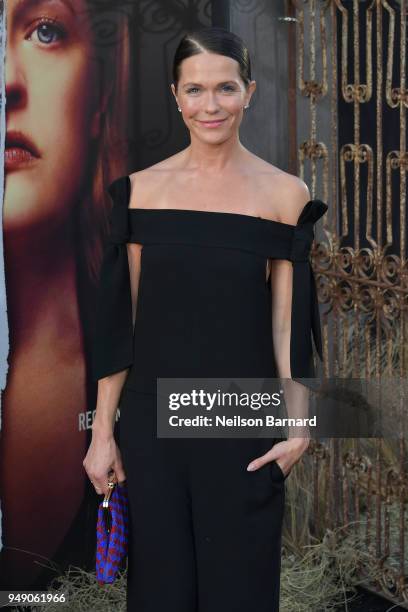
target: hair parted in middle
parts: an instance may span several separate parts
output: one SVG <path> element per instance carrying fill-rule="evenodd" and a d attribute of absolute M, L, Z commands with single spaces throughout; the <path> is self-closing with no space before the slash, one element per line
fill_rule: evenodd
<path fill-rule="evenodd" d="M 237 61 L 239 65 L 239 75 L 247 88 L 251 80 L 251 64 L 249 52 L 245 44 L 239 36 L 221 27 L 206 27 L 201 29 L 188 32 L 181 40 L 176 50 L 173 63 L 173 80 L 176 90 L 179 83 L 181 62 L 186 59 L 192 56 L 205 52 L 227 56 Z"/>

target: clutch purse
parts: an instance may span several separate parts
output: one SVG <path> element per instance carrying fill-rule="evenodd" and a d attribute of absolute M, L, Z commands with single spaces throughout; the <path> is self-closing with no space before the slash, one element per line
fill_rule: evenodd
<path fill-rule="evenodd" d="M 96 574 L 97 582 L 101 585 L 114 582 L 128 551 L 128 501 L 126 485 L 119 485 L 114 482 L 108 482 L 109 489 L 104 499 L 100 504 L 98 510 L 96 548 Z"/>

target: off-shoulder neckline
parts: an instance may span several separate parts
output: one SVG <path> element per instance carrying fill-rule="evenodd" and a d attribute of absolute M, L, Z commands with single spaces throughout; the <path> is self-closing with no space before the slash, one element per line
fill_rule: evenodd
<path fill-rule="evenodd" d="M 297 224 L 291 224 L 244 213 L 220 211 L 216 211 L 193 209 L 169 208 L 155 208 L 129 207 L 128 205 L 128 211 L 133 214 L 136 213 L 176 213 L 176 215 L 180 213 L 203 215 L 216 215 L 231 218 L 239 218 L 245 220 L 249 219 L 259 223 L 270 224 L 277 226 L 282 226 L 294 230 L 297 226 Z M 130 201 L 131 187 L 131 180 L 129 175 L 124 175 L 114 180 L 110 185 L 108 190 L 116 183 L 125 180 L 127 183 L 129 198 Z M 317 199 L 312 199 L 306 202 L 299 214 L 299 219 L 307 206 L 311 203 L 321 201 Z"/>
<path fill-rule="evenodd" d="M 129 213 L 169 213 L 171 214 L 176 213 L 176 215 L 180 213 L 198 215 L 211 215 L 224 216 L 227 218 L 237 218 L 254 220 L 256 222 L 262 222 L 281 226 L 285 226 L 289 228 L 293 229 L 297 226 L 291 224 L 263 218 L 258 216 L 242 213 L 219 211 L 209 211 L 194 209 L 164 208 L 142 208 L 128 207 Z"/>

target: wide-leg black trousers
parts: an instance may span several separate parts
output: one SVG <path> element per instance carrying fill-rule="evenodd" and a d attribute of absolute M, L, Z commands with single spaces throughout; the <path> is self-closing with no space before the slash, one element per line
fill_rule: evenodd
<path fill-rule="evenodd" d="M 122 394 L 119 444 L 127 480 L 130 513 L 127 600 L 127 612 L 278 612 L 279 606 L 282 525 L 285 495 L 285 477 L 278 464 L 273 461 L 252 473 L 245 470 L 251 460 L 265 453 L 275 442 L 270 439 L 199 439 L 156 438 L 156 396 L 125 389 Z"/>

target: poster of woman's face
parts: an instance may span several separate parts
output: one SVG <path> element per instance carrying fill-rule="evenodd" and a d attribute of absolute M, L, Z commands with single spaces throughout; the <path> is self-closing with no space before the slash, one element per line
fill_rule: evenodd
<path fill-rule="evenodd" d="M 93 569 L 95 560 L 95 531 L 97 507 L 101 500 L 90 484 L 82 464 L 90 440 L 97 388 L 90 371 L 90 352 L 99 272 L 112 204 L 107 187 L 116 178 L 157 161 L 185 145 L 186 132 L 171 94 L 168 62 L 180 36 L 189 29 L 210 24 L 212 3 L 206 0 L 8 0 L 0 3 L 1 100 L 0 165 L 4 170 L 2 227 L 4 266 L 4 278 L 0 278 L 0 321 L 4 321 L 5 332 L 1 331 L 0 377 L 2 381 L 0 415 L 0 590 L 43 589 L 70 564 Z"/>
<path fill-rule="evenodd" d="M 87 344 L 92 316 L 92 302 L 109 206 L 105 187 L 115 176 L 126 171 L 122 132 L 127 128 L 126 115 L 128 72 L 128 31 L 130 12 L 123 9 L 120 2 L 77 0 L 9 0 L 2 7 L 5 60 L 4 73 L 5 112 L 3 222 L 5 285 L 9 334 L 6 383 L 1 400 L 0 477 L 2 524 L 1 534 L 0 573 L 3 588 L 26 588 L 40 578 L 44 567 L 69 556 L 75 548 L 74 560 L 78 562 L 85 556 L 84 533 L 75 535 L 75 523 L 81 529 L 90 505 L 84 499 L 88 487 L 82 464 L 89 437 L 89 414 L 93 408 L 95 390 L 90 386 L 87 358 Z"/>

